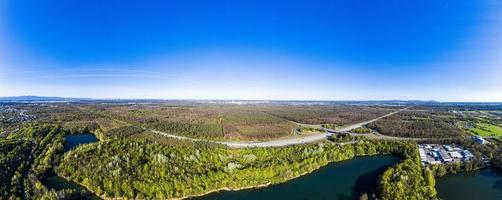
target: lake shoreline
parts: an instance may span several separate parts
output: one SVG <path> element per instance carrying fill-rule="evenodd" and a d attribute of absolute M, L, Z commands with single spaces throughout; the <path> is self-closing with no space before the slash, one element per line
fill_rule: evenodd
<path fill-rule="evenodd" d="M 356 158 L 357 157 L 352 157 L 354 158 L 330 162 L 317 168 L 312 170 L 313 171 L 303 173 L 299 175 L 289 178 L 288 179 L 281 182 L 275 183 L 270 182 L 262 184 L 247 186 L 246 186 L 235 188 L 226 187 L 210 190 L 200 194 L 196 194 L 188 195 L 182 197 L 170 198 L 172 200 L 182 200 L 197 197 L 201 197 L 209 194 L 214 193 L 225 191 L 237 191 L 249 189 L 263 188 L 269 186 L 281 184 L 286 182 L 300 177 L 314 172 L 315 171 L 323 167 L 335 162 L 339 162 L 349 160 Z M 86 186 L 76 182 L 74 182 L 84 187 L 92 193 L 97 196 L 98 196 L 103 199 L 108 200 L 119 200 L 126 199 L 128 198 L 120 197 L 109 197 L 102 195 L 97 195 L 95 191 L 92 190 Z M 67 178 L 60 175 L 57 175 L 69 181 L 72 181 Z"/>
<path fill-rule="evenodd" d="M 363 156 L 356 156 L 349 159 L 345 159 L 331 162 L 329 162 L 316 168 L 311 171 L 303 173 L 299 175 L 292 177 L 280 182 L 276 183 L 270 183 L 272 182 L 262 184 L 247 186 L 246 186 L 235 188 L 226 187 L 215 189 L 210 190 L 203 193 L 198 194 L 194 194 L 188 195 L 181 197 L 169 198 L 172 200 L 182 200 L 196 197 L 200 197 L 213 193 L 221 192 L 226 191 L 237 191 L 249 189 L 262 188 L 270 186 L 275 185 L 281 184 L 300 177 L 314 172 L 315 171 L 332 163 L 350 160 L 355 158 L 358 157 L 365 157 Z M 120 197 L 109 197 L 102 195 L 97 195 L 95 191 L 92 190 L 86 186 L 76 182 L 74 182 L 84 187 L 92 193 L 97 196 L 103 199 L 108 200 L 119 200 L 126 199 L 128 198 Z M 67 178 L 60 175 L 57 176 L 59 176 L 66 179 L 67 180 L 72 181 Z M 383 154 L 379 154 L 375 155 L 367 155 L 370 156 L 385 155 Z"/>
<path fill-rule="evenodd" d="M 249 189 L 253 189 L 264 188 L 271 186 L 273 186 L 283 184 L 287 182 L 301 177 L 315 172 L 316 171 L 331 164 L 337 163 L 339 162 L 348 161 L 352 160 L 356 158 L 365 157 L 379 156 L 392 155 L 390 154 L 375 154 L 373 155 L 355 156 L 351 158 L 347 159 L 344 159 L 336 161 L 329 162 L 323 165 L 320 165 L 311 171 L 305 172 L 296 176 L 291 177 L 283 181 L 275 183 L 270 183 L 272 182 L 267 183 L 250 186 L 247 186 L 236 188 L 222 187 L 224 188 L 215 189 L 199 194 L 193 195 L 189 195 L 181 197 L 175 198 L 171 198 L 174 200 L 182 200 L 196 197 L 200 197 L 214 193 L 221 192 L 231 192 Z M 394 163 L 393 165 L 397 164 L 398 163 Z"/>
<path fill-rule="evenodd" d="M 221 192 L 232 192 L 244 190 L 249 189 L 253 189 L 264 188 L 277 185 L 283 184 L 287 182 L 304 176 L 315 172 L 322 168 L 335 163 L 352 160 L 356 158 L 365 157 L 382 156 L 391 155 L 393 154 L 374 154 L 372 155 L 355 156 L 351 158 L 339 160 L 325 163 L 325 164 L 317 166 L 313 169 L 295 176 L 293 176 L 282 181 L 274 183 L 271 182 L 234 188 L 229 187 L 225 187 L 209 190 L 202 193 L 197 194 L 193 194 L 187 195 L 180 197 L 168 198 L 174 200 L 181 200 L 193 198 L 202 197 L 211 194 Z M 109 197 L 104 195 L 99 195 L 88 187 L 87 186 L 74 181 L 72 181 L 80 185 L 85 188 L 94 195 L 106 200 L 116 200 L 129 199 L 124 197 Z M 57 174 L 61 177 L 69 181 L 71 181 L 70 179 Z M 398 164 L 395 163 L 391 165 Z"/>
<path fill-rule="evenodd" d="M 490 167 L 486 167 L 480 169 L 468 172 L 463 172 L 455 174 L 448 174 L 444 176 L 436 178 L 436 189 L 438 193 L 438 197 L 445 199 L 451 199 L 466 200 L 475 198 L 478 199 L 502 199 L 502 187 L 493 187 L 499 185 L 498 183 L 502 181 L 502 172 L 497 169 Z M 467 191 L 461 194 L 456 193 L 456 190 Z"/>

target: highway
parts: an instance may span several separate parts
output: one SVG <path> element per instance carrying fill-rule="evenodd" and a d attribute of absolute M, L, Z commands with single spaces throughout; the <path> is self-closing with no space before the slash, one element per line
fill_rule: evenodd
<path fill-rule="evenodd" d="M 218 141 L 203 139 L 199 139 L 187 137 L 183 136 L 175 135 L 152 129 L 144 128 L 145 129 L 160 135 L 173 138 L 193 141 L 208 142 L 216 143 L 226 145 L 232 148 L 241 148 L 264 147 L 277 147 L 295 145 L 302 144 L 311 143 L 326 139 L 329 133 L 324 133 L 306 136 L 300 137 L 296 137 L 280 139 L 260 142 L 250 142 Z M 373 122 L 381 119 L 399 113 L 411 107 L 407 107 L 387 114 L 364 122 L 359 123 L 341 127 L 337 129 L 324 129 L 325 131 L 338 132 L 347 132 L 353 129 L 361 127 Z M 385 138 L 380 139 L 385 139 L 389 136 L 380 136 Z M 399 139 L 405 139 L 404 137 Z M 391 138 L 396 138 L 394 137 L 388 137 Z M 377 137 L 379 135 L 374 135 Z"/>

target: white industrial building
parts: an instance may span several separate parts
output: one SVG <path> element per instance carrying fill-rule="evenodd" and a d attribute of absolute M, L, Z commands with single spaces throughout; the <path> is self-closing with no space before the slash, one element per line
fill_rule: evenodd
<path fill-rule="evenodd" d="M 419 149 L 420 158 L 423 165 L 431 165 L 448 163 L 455 162 L 463 162 L 471 160 L 474 156 L 470 151 L 462 148 L 458 146 L 451 145 L 429 144 L 425 144 L 421 145 L 418 145 Z"/>

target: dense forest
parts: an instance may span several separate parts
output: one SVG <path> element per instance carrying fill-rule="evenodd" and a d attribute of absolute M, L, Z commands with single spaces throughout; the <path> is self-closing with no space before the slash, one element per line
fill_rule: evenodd
<path fill-rule="evenodd" d="M 28 161 L 30 157 L 32 150 L 35 145 L 32 141 L 26 140 L 0 140 L 0 168 L 1 166 L 0 175 L 0 191 L 2 192 L 0 195 L 2 199 L 6 199 L 11 196 L 21 196 L 22 190 L 22 177 L 26 170 Z"/>
<path fill-rule="evenodd" d="M 344 125 L 365 121 L 381 116 L 396 110 L 396 108 L 390 108 L 375 106 L 370 107 L 368 106 L 344 105 L 302 105 L 283 105 L 279 106 L 271 106 L 266 108 L 265 112 L 291 121 L 308 124 L 321 124 Z"/>
<path fill-rule="evenodd" d="M 0 139 L 0 195 L 0 199 L 23 199 L 66 198 L 78 196 L 82 194 L 75 194 L 74 191 L 68 191 L 64 190 L 60 191 L 48 190 L 41 182 L 53 169 L 58 163 L 59 158 L 62 154 L 64 142 L 64 136 L 69 131 L 63 131 L 59 126 L 49 125 L 30 125 L 22 128 L 17 132 L 4 139 Z"/>
<path fill-rule="evenodd" d="M 364 127 L 361 127 L 351 130 L 351 132 L 356 133 L 364 134 L 365 133 L 371 133 L 373 130 L 369 128 Z"/>
<path fill-rule="evenodd" d="M 335 128 L 344 125 L 369 120 L 393 111 L 397 108 L 392 108 L 376 106 L 342 105 L 277 105 L 261 104 L 239 105 L 217 104 L 191 104 L 184 104 L 73 104 L 15 105 L 14 108 L 21 110 L 26 110 L 28 115 L 32 116 L 40 123 L 57 124 L 73 133 L 94 132 L 104 132 L 125 126 L 134 126 L 150 128 L 173 134 L 197 138 L 224 140 L 238 140 L 261 141 L 293 135 L 293 130 L 300 127 L 297 123 L 322 124 L 329 128 Z"/>
<path fill-rule="evenodd" d="M 371 123 L 367 126 L 385 135 L 402 137 L 425 138 L 453 138 L 463 136 L 463 131 L 455 125 L 456 119 L 445 113 L 438 113 L 427 111 L 409 111 L 405 112 L 402 112 L 392 116 Z"/>
<path fill-rule="evenodd" d="M 257 106 L 243 105 L 244 106 L 228 105 L 161 105 L 121 106 L 98 106 L 85 108 L 85 110 L 93 112 L 97 114 L 118 120 L 131 125 L 140 126 L 158 130 L 169 133 L 196 138 L 212 139 L 241 140 L 264 140 L 291 135 L 292 130 L 298 126 L 290 121 L 264 112 L 261 107 Z"/>
<path fill-rule="evenodd" d="M 351 105 L 271 105 L 265 104 L 245 105 L 211 104 L 153 104 L 151 105 L 97 105 L 81 107 L 81 110 L 91 111 L 97 115 L 105 116 L 137 126 L 142 126 L 170 133 L 197 138 L 235 140 L 251 140 L 255 141 L 272 139 L 291 135 L 294 129 L 300 126 L 295 123 L 322 124 L 333 127 L 369 120 L 393 111 L 397 108 L 361 106 Z"/>
<path fill-rule="evenodd" d="M 385 200 L 404 199 L 414 200 L 435 199 L 437 193 L 435 189 L 435 180 L 433 172 L 427 168 L 422 168 L 418 155 L 417 149 L 414 148 L 415 152 L 408 154 L 409 156 L 402 162 L 397 165 L 390 168 L 383 173 L 380 179 L 379 190 L 381 199 Z"/>
<path fill-rule="evenodd" d="M 223 129 L 221 125 L 217 124 L 204 124 L 194 123 L 172 122 L 158 122 L 160 123 L 149 124 L 148 127 L 157 130 L 172 134 L 176 134 L 195 138 L 218 139 L 220 139 L 224 137 L 223 133 Z"/>
<path fill-rule="evenodd" d="M 358 142 L 348 145 L 325 143 L 277 148 L 231 149 L 202 143 L 182 142 L 172 139 L 155 140 L 155 136 L 134 127 L 125 127 L 108 132 L 106 141 L 83 146 L 67 153 L 56 171 L 60 175 L 89 187 L 96 194 L 109 197 L 146 198 L 169 198 L 196 195 L 219 189 L 234 189 L 256 185 L 281 183 L 292 178 L 312 171 L 328 163 L 351 158 L 355 156 L 391 153 L 403 156 L 403 162 L 387 170 L 381 177 L 379 189 L 376 195 L 382 199 L 400 199 L 404 197 L 415 199 L 430 199 L 435 197 L 434 176 L 471 170 L 476 168 L 475 164 L 436 166 L 431 169 L 422 169 L 418 161 L 415 144 L 395 141 L 366 141 L 361 138 L 351 138 Z M 3 198 L 14 197 L 21 197 L 29 199 L 46 197 L 60 198 L 86 194 L 75 194 L 75 191 L 60 191 L 48 190 L 41 181 L 57 165 L 61 152 L 64 134 L 70 133 L 56 126 L 28 126 L 9 138 L 1 140 L 1 147 L 2 181 L 1 189 Z M 497 145 L 479 145 L 465 141 L 465 145 L 473 149 L 474 154 L 484 154 L 494 157 L 495 162 L 500 159 L 496 153 Z"/>
<path fill-rule="evenodd" d="M 147 128 L 199 138 L 222 139 L 264 140 L 289 135 L 291 130 L 297 129 L 303 135 L 317 129 L 301 128 L 289 120 L 300 122 L 326 122 L 325 126 L 337 127 L 345 122 L 361 120 L 389 112 L 389 108 L 369 108 L 369 114 L 345 114 L 357 109 L 368 111 L 365 107 L 258 105 L 247 106 L 201 105 L 141 105 L 135 106 L 93 105 L 75 105 L 57 104 L 44 106 L 21 105 L 13 108 L 25 111 L 34 121 L 22 121 L 8 127 L 8 132 L 0 137 L 0 199 L 70 199 L 89 195 L 88 191 L 48 189 L 44 181 L 54 173 L 84 186 L 94 193 L 103 197 L 148 198 L 160 199 L 185 197 L 225 189 L 236 189 L 258 185 L 277 184 L 312 171 L 328 163 L 365 155 L 386 154 L 396 154 L 402 156 L 402 162 L 386 170 L 381 176 L 376 193 L 362 196 L 381 199 L 435 199 L 434 176 L 474 170 L 485 166 L 488 159 L 493 167 L 502 169 L 502 150 L 496 142 L 484 145 L 478 144 L 467 138 L 458 125 L 458 121 L 475 119 L 474 114 L 486 116 L 484 112 L 469 113 L 469 119 L 462 118 L 461 114 L 450 112 L 446 109 L 429 110 L 415 109 L 385 118 L 353 131 L 359 133 L 367 133 L 376 130 L 383 134 L 410 137 L 429 138 L 432 143 L 459 144 L 471 150 L 476 159 L 463 165 L 453 164 L 423 168 L 418 161 L 416 144 L 410 142 L 375 140 L 367 140 L 362 136 L 339 135 L 329 138 L 330 142 L 275 148 L 230 149 L 223 145 L 162 137 Z M 81 146 L 63 155 L 64 135 L 93 132 L 101 142 Z"/>
<path fill-rule="evenodd" d="M 200 145 L 187 146 L 169 145 L 162 145 L 137 139 L 133 141 L 126 139 L 117 139 L 84 146 L 68 153 L 57 170 L 58 174 L 86 186 L 99 195 L 110 197 L 145 198 L 155 198 L 159 199 L 181 197 L 203 194 L 210 191 L 225 189 L 235 189 L 257 185 L 281 183 L 292 178 L 312 171 L 330 162 L 349 159 L 355 156 L 370 155 L 385 153 L 393 153 L 405 155 L 409 153 L 402 150 L 415 147 L 410 143 L 385 141 L 361 141 L 353 144 L 341 146 L 329 143 L 325 143 L 277 148 L 230 149 L 218 147 L 211 147 Z"/>

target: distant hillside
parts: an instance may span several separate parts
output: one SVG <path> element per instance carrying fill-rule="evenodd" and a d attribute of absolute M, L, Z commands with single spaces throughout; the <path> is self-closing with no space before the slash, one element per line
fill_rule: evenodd
<path fill-rule="evenodd" d="M 13 96 L 11 97 L 0 97 L 0 101 L 12 101 L 16 102 L 19 101 L 71 101 L 82 100 L 84 99 L 77 98 L 73 98 L 55 97 L 35 96 Z"/>

